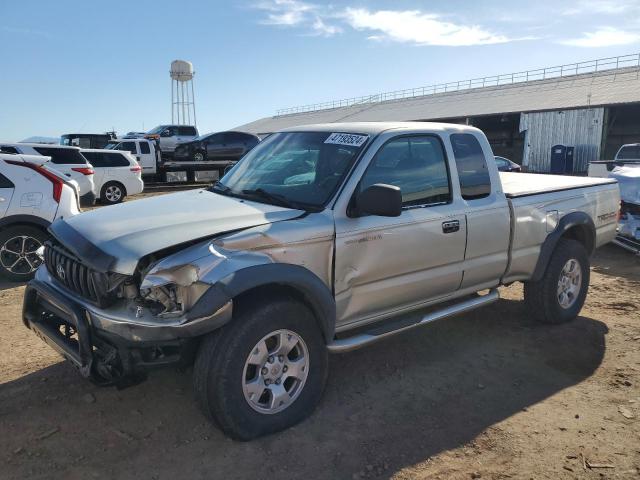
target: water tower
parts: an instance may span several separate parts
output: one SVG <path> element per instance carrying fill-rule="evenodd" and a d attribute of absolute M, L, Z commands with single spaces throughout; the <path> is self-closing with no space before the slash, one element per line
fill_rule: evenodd
<path fill-rule="evenodd" d="M 172 81 L 172 112 L 171 116 L 173 124 L 186 125 L 196 125 L 196 119 L 194 93 L 193 78 L 194 74 L 192 62 L 180 60 L 174 60 L 171 64 L 170 76 Z"/>

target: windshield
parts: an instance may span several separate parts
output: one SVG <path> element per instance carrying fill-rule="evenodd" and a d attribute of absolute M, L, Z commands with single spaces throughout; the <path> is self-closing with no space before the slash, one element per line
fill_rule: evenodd
<path fill-rule="evenodd" d="M 149 134 L 158 134 L 162 132 L 166 127 L 166 125 L 160 125 L 147 132 Z"/>
<path fill-rule="evenodd" d="M 366 135 L 323 132 L 289 132 L 272 134 L 252 150 L 212 188 L 218 193 L 249 198 L 258 201 L 305 209 L 321 209 L 336 191 L 353 165 L 368 138 Z"/>
<path fill-rule="evenodd" d="M 115 149 L 116 146 L 120 144 L 120 142 L 115 142 L 111 141 L 113 142 L 108 142 L 104 147 L 104 149 Z"/>

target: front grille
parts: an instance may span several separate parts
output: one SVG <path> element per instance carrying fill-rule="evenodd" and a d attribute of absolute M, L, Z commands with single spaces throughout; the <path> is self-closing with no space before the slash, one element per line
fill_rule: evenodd
<path fill-rule="evenodd" d="M 102 307 L 107 306 L 110 302 L 110 297 L 107 293 L 106 286 L 108 283 L 107 275 L 91 269 L 85 265 L 76 257 L 70 252 L 62 246 L 51 241 L 45 242 L 45 261 L 46 267 L 50 274 L 60 283 L 69 290 L 71 290 L 90 302 Z"/>

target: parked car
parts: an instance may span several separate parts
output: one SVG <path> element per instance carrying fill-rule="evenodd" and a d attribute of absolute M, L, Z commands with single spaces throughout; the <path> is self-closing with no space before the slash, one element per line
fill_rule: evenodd
<path fill-rule="evenodd" d="M 173 152 L 177 144 L 193 140 L 199 136 L 198 130 L 195 126 L 183 125 L 161 125 L 149 131 L 145 136 L 145 138 L 151 139 L 159 141 L 159 148 L 164 153 L 169 153 Z"/>
<path fill-rule="evenodd" d="M 207 190 L 193 190 L 100 209 L 55 223 L 50 229 L 55 239 L 45 247 L 45 263 L 25 290 L 23 322 L 74 364 L 82 374 L 101 384 L 137 382 L 151 367 L 194 361 L 194 394 L 203 411 L 231 437 L 246 440 L 287 428 L 308 416 L 320 399 L 328 373 L 328 353 L 350 351 L 407 330 L 497 301 L 499 285 L 523 281 L 527 316 L 543 323 L 556 324 L 573 320 L 581 310 L 589 287 L 589 258 L 596 248 L 614 239 L 620 196 L 615 180 L 498 172 L 489 142 L 481 131 L 469 126 L 416 122 L 303 125 L 273 134 L 248 153 L 219 183 Z M 65 341 L 67 331 L 77 333 L 77 341 Z M 58 273 L 65 265 L 70 275 Z"/>
<path fill-rule="evenodd" d="M 85 149 L 81 152 L 92 164 L 95 172 L 94 179 L 96 191 L 100 193 L 98 197 L 103 204 L 114 204 L 122 202 L 127 195 L 134 195 L 142 192 L 144 188 L 144 183 L 142 179 L 142 168 L 131 153 L 126 151 L 102 149 Z"/>
<path fill-rule="evenodd" d="M 186 162 L 190 161 L 197 162 L 206 162 L 222 170 L 228 165 L 236 162 L 259 143 L 260 139 L 255 135 L 242 132 L 227 131 L 207 134 L 199 137 L 189 142 L 184 142 L 177 145 L 174 152 L 174 160 Z"/>
<path fill-rule="evenodd" d="M 24 281 L 32 278 L 37 268 L 41 263 L 41 258 L 36 252 L 44 243 L 48 236 L 47 229 L 54 220 L 61 218 L 67 219 L 79 212 L 79 205 L 75 187 L 70 179 L 58 172 L 44 167 L 50 157 L 0 153 L 0 273 L 3 277 L 12 281 Z"/>
<path fill-rule="evenodd" d="M 609 177 L 609 173 L 613 171 L 616 167 L 631 166 L 636 166 L 640 165 L 640 144 L 636 143 L 637 144 L 628 144 L 622 145 L 616 154 L 613 160 L 600 160 L 590 162 L 588 169 L 588 175 L 592 177 Z"/>
<path fill-rule="evenodd" d="M 78 147 L 68 146 L 31 143 L 0 143 L 0 151 L 4 152 L 31 155 L 43 155 L 52 158 L 47 168 L 54 168 L 66 176 L 75 180 L 79 187 L 80 205 L 85 206 L 94 205 L 96 198 L 94 180 L 94 171 L 91 164 L 83 156 Z"/>
<path fill-rule="evenodd" d="M 499 156 L 495 156 L 495 161 L 499 171 L 512 172 L 521 172 L 521 166 L 514 162 L 504 157 Z"/>

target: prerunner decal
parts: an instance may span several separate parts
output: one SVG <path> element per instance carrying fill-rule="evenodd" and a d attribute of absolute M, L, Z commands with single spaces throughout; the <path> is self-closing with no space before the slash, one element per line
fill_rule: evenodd
<path fill-rule="evenodd" d="M 345 145 L 359 147 L 363 145 L 366 141 L 368 139 L 368 135 L 364 135 L 343 133 L 333 133 L 323 142 L 326 144 L 330 144 Z"/>

